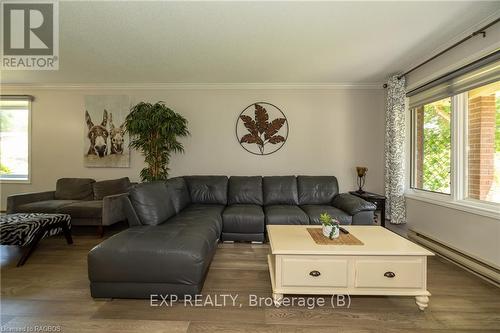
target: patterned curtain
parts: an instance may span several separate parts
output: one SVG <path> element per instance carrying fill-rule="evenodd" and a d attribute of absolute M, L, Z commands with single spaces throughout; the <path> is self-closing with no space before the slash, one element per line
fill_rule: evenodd
<path fill-rule="evenodd" d="M 394 76 L 389 79 L 387 86 L 387 103 L 385 117 L 385 194 L 387 198 L 386 203 L 386 215 L 393 224 L 399 224 L 406 223 L 406 210 L 404 194 L 405 188 L 405 117 L 407 104 L 406 101 L 405 78 Z"/>

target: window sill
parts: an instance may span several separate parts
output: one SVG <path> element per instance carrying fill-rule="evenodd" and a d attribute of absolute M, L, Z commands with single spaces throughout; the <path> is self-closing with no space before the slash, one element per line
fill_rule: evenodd
<path fill-rule="evenodd" d="M 423 192 L 415 190 L 408 190 L 405 194 L 405 198 L 407 198 L 424 202 L 449 208 L 458 210 L 473 214 L 500 220 L 500 205 L 471 201 L 473 200 L 453 200 L 450 195 Z"/>
<path fill-rule="evenodd" d="M 31 184 L 31 180 L 29 179 L 0 179 L 0 184 Z"/>

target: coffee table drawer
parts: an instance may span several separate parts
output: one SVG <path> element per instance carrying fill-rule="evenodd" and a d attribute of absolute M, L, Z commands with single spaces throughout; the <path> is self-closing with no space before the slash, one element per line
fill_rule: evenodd
<path fill-rule="evenodd" d="M 425 261 L 421 258 L 407 258 L 379 259 L 374 258 L 372 259 L 358 259 L 355 263 L 355 288 L 424 288 Z"/>
<path fill-rule="evenodd" d="M 301 286 L 334 287 L 347 287 L 348 283 L 348 259 L 338 259 L 319 256 L 309 256 L 305 257 L 297 256 L 285 256 L 282 260 L 282 286 Z"/>

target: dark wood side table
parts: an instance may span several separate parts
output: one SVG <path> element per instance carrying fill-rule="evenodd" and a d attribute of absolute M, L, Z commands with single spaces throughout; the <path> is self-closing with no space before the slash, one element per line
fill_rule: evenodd
<path fill-rule="evenodd" d="M 349 191 L 350 194 L 361 198 L 376 205 L 376 210 L 379 210 L 381 213 L 381 226 L 385 228 L 385 207 L 386 197 L 382 195 L 374 193 L 368 192 L 360 193 L 356 191 Z"/>

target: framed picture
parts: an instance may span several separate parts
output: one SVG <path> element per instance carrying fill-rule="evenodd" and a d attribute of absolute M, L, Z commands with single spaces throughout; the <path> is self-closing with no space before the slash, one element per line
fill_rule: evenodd
<path fill-rule="evenodd" d="M 109 168 L 118 167 L 130 167 L 129 135 L 125 131 L 125 119 L 130 109 L 130 97 L 122 95 L 93 95 L 91 96 L 85 96 L 84 137 L 84 166 L 89 167 L 105 167 Z"/>

